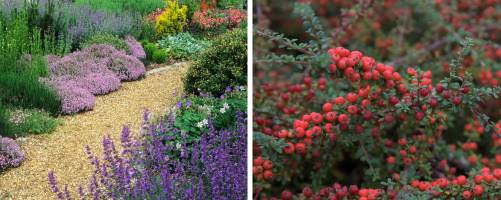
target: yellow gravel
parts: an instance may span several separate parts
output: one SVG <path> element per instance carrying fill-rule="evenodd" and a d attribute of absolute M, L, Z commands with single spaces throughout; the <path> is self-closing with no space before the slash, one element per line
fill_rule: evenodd
<path fill-rule="evenodd" d="M 155 114 L 160 114 L 175 103 L 173 92 L 182 90 L 182 77 L 186 73 L 187 65 L 175 66 L 168 70 L 159 72 L 148 76 L 144 79 L 138 81 L 123 83 L 121 88 L 117 91 L 106 95 L 97 97 L 95 110 L 71 116 L 60 117 L 63 124 L 50 134 L 30 136 L 20 143 L 26 157 L 22 166 L 10 170 L 0 175 L 0 200 L 3 194 L 10 194 L 13 200 L 35 200 L 54 199 L 55 197 L 50 190 L 47 179 L 48 170 L 53 170 L 59 183 L 67 184 L 73 194 L 80 183 L 87 185 L 92 169 L 83 150 L 85 144 L 89 145 L 94 153 L 100 157 L 102 156 L 102 137 L 108 134 L 118 143 L 120 132 L 124 124 L 129 124 L 131 128 L 136 134 L 141 122 L 143 112 L 146 108 Z"/>

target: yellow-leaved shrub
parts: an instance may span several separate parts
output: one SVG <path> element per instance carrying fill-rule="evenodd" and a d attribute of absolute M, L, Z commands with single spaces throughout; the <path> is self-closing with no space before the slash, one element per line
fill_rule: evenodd
<path fill-rule="evenodd" d="M 161 13 L 156 20 L 156 31 L 157 35 L 162 36 L 168 35 L 180 32 L 182 31 L 186 23 L 187 18 L 187 14 L 188 8 L 184 5 L 179 5 L 178 0 L 164 0 L 167 6 L 164 12 Z"/>

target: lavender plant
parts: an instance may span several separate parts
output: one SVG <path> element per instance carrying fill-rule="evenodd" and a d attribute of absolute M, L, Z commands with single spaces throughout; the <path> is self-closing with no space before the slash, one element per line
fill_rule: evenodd
<path fill-rule="evenodd" d="M 0 137 L 0 172 L 7 169 L 12 167 L 16 167 L 20 166 L 24 159 L 24 155 L 19 146 L 15 141 L 15 140 L 8 138 L 4 137 Z"/>
<path fill-rule="evenodd" d="M 209 130 L 199 141 L 191 146 L 181 142 L 172 142 L 172 137 L 166 136 L 165 132 L 181 133 L 173 126 L 174 119 L 172 115 L 155 122 L 149 119 L 149 114 L 145 111 L 143 127 L 140 139 L 133 139 L 127 125 L 123 129 L 121 135 L 121 146 L 123 150 L 119 153 L 114 143 L 108 136 L 103 138 L 104 154 L 102 160 L 92 154 L 90 148 L 86 146 L 85 150 L 94 169 L 91 180 L 85 190 L 83 185 L 78 188 L 79 199 L 215 199 L 246 199 L 246 120 L 244 112 L 236 114 L 237 122 L 233 129 L 225 130 L 217 130 L 211 125 Z M 67 187 L 61 188 L 52 170 L 47 176 L 52 190 L 58 199 L 72 199 Z"/>

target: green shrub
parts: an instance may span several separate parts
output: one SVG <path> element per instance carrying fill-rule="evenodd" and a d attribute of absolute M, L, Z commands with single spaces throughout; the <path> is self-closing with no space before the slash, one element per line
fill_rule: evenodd
<path fill-rule="evenodd" d="M 166 49 L 170 58 L 176 60 L 183 60 L 195 58 L 207 47 L 209 43 L 205 41 L 194 39 L 189 33 L 183 32 L 178 34 L 166 37 L 159 41 L 158 40 L 159 47 Z"/>
<path fill-rule="evenodd" d="M 33 75 L 27 74 L 5 73 L 0 73 L 0 103 L 17 107 L 30 108 L 37 108 L 45 110 L 53 115 L 57 115 L 59 113 L 61 102 L 55 91 L 43 84 L 39 82 L 39 77 Z"/>
<path fill-rule="evenodd" d="M 247 81 L 247 55 L 246 32 L 240 29 L 236 29 L 218 37 L 205 51 L 200 54 L 188 71 L 187 75 L 184 80 L 184 85 L 185 92 L 190 93 L 197 94 L 200 92 L 204 92 L 212 94 L 216 96 L 222 94 L 227 86 L 234 86 L 245 85 Z"/>
<path fill-rule="evenodd" d="M 157 35 L 162 36 L 168 35 L 176 33 L 181 32 L 186 24 L 187 7 L 183 5 L 183 6 L 178 5 L 178 0 L 165 0 L 167 6 L 164 12 L 158 16 L 156 23 L 156 31 Z"/>
<path fill-rule="evenodd" d="M 191 19 L 191 18 L 196 11 L 200 10 L 200 5 L 201 1 L 199 0 L 180 0 L 180 4 L 183 5 L 187 6 L 187 17 L 190 21 Z"/>
<path fill-rule="evenodd" d="M 152 61 L 156 63 L 165 63 L 167 60 L 168 54 L 166 50 L 164 49 L 158 49 L 153 53 L 152 57 Z"/>
<path fill-rule="evenodd" d="M 246 2 L 245 0 L 219 0 L 217 3 L 217 7 L 221 9 L 228 9 L 233 8 L 244 9 L 246 5 L 245 6 Z"/>
<path fill-rule="evenodd" d="M 129 49 L 127 44 L 125 41 L 118 37 L 107 33 L 101 33 L 103 34 L 98 34 L 91 37 L 80 46 L 83 48 L 85 48 L 95 44 L 107 44 L 112 46 L 116 48 L 117 49 L 122 50 L 129 53 Z"/>
<path fill-rule="evenodd" d="M 147 20 L 148 19 L 143 19 L 141 22 L 140 27 L 140 31 L 132 35 L 134 36 L 138 39 L 136 40 L 143 40 L 152 41 L 156 40 L 156 35 L 155 24 Z"/>
<path fill-rule="evenodd" d="M 144 42 L 143 45 L 144 46 L 144 50 L 147 56 L 147 60 L 153 60 L 153 55 L 159 48 L 156 44 L 147 42 Z"/>
<path fill-rule="evenodd" d="M 35 109 L 13 109 L 7 112 L 8 116 L 6 123 L 6 127 L 3 132 L 0 132 L 3 136 L 16 137 L 24 136 L 28 134 L 36 134 L 49 133 L 53 131 L 58 126 L 58 121 L 50 116 L 47 112 L 41 110 Z"/>

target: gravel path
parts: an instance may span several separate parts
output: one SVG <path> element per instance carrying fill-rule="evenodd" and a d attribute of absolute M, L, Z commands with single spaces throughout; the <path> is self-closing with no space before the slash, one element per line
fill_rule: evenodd
<path fill-rule="evenodd" d="M 62 125 L 57 128 L 55 132 L 48 134 L 30 136 L 21 140 L 20 144 L 26 156 L 26 160 L 20 167 L 12 169 L 0 175 L 0 200 L 3 194 L 10 193 L 13 200 L 37 200 L 54 199 L 55 197 L 50 190 L 47 179 L 47 174 L 50 169 L 54 171 L 59 183 L 67 184 L 72 192 L 81 184 L 87 185 L 92 169 L 83 150 L 84 145 L 89 144 L 95 155 L 102 156 L 101 142 L 104 135 L 109 134 L 118 143 L 121 129 L 124 124 L 128 124 L 135 133 L 138 129 L 144 109 L 148 109 L 155 114 L 160 114 L 175 103 L 175 99 L 172 95 L 174 91 L 182 91 L 182 79 L 187 69 L 186 64 L 165 67 L 165 69 L 153 74 L 149 74 L 145 79 L 133 82 L 122 83 L 122 87 L 118 91 L 102 96 L 97 97 L 95 110 L 71 116 L 61 117 Z"/>

